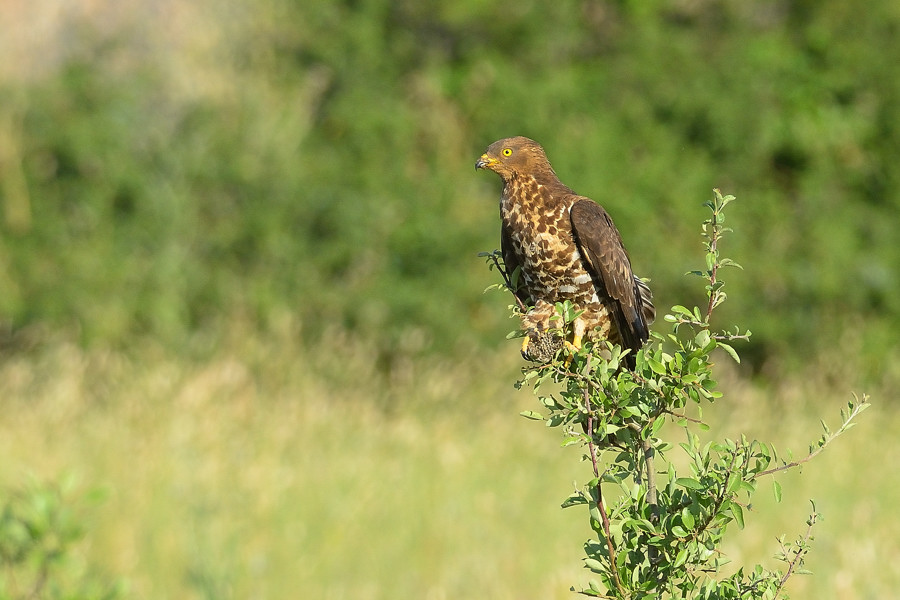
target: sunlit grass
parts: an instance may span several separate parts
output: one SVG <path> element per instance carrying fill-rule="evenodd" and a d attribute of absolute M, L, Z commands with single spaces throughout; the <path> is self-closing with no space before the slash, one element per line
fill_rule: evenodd
<path fill-rule="evenodd" d="M 254 347 L 252 343 L 226 352 L 203 365 L 181 365 L 164 357 L 85 354 L 66 343 L 4 366 L 2 375 L 6 412 L 0 439 L 3 484 L 15 484 L 27 473 L 50 479 L 75 471 L 86 487 L 103 486 L 110 496 L 95 515 L 88 552 L 93 560 L 128 578 L 137 597 L 282 598 L 321 598 L 520 597 L 523 590 L 563 598 L 567 583 L 578 575 L 580 524 L 556 508 L 578 465 L 569 465 L 546 432 L 518 418 L 503 377 L 488 379 L 484 366 L 411 365 L 398 383 L 377 385 L 364 356 L 341 350 L 331 360 L 347 368 L 344 384 L 328 385 L 316 375 L 317 365 L 296 348 Z M 499 365 L 510 377 L 515 370 Z"/>
<path fill-rule="evenodd" d="M 589 574 L 580 568 L 581 544 L 590 534 L 584 514 L 558 508 L 574 480 L 584 481 L 589 474 L 576 448 L 561 449 L 559 433 L 516 416 L 521 409 L 534 407 L 530 393 L 512 390 L 517 364 L 513 347 L 458 363 L 433 359 L 401 365 L 393 376 L 375 373 L 366 347 L 335 335 L 336 347 L 312 355 L 289 335 L 274 340 L 238 335 L 204 363 L 182 363 L 150 348 L 123 354 L 83 351 L 63 341 L 5 363 L 0 369 L 4 414 L 0 428 L 0 483 L 15 486 L 29 474 L 50 480 L 75 472 L 85 489 L 103 488 L 108 499 L 93 511 L 85 553 L 90 560 L 125 578 L 137 598 L 567 598 L 569 585 L 586 583 Z M 796 598 L 887 598 L 900 580 L 900 569 L 889 560 L 900 526 L 891 516 L 900 496 L 900 479 L 891 468 L 899 451 L 888 435 L 898 423 L 897 415 L 876 405 L 856 428 L 798 474 L 784 477 L 784 501 L 778 506 L 764 483 L 744 531 L 734 534 L 727 550 L 739 562 L 769 561 L 778 534 L 799 535 L 812 496 L 826 519 L 818 526 L 809 566 L 816 576 L 795 578 L 790 587 Z M 834 421 L 850 391 L 787 383 L 774 396 L 737 380 L 723 385 L 733 393 L 706 415 L 716 430 L 732 435 L 741 431 L 791 446 L 798 455 L 817 434 L 819 415 Z M 344 372 L 337 384 L 330 373 Z"/>

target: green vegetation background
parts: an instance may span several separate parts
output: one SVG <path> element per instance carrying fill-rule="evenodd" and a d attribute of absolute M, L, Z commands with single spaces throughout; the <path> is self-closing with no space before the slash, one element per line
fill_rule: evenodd
<path fill-rule="evenodd" d="M 496 280 L 476 254 L 498 246 L 497 177 L 472 170 L 477 156 L 496 138 L 520 134 L 540 140 L 566 184 L 604 204 L 619 225 L 639 275 L 651 278 L 658 308 L 698 302 L 703 293 L 685 273 L 703 259 L 698 227 L 713 186 L 736 196 L 726 254 L 746 267 L 730 274 L 722 320 L 754 331 L 740 372 L 722 375 L 729 404 L 709 417 L 715 431 L 756 436 L 802 451 L 828 408 L 845 404 L 851 390 L 871 392 L 880 408 L 817 466 L 784 482 L 785 502 L 776 509 L 760 500 L 756 523 L 727 549 L 739 564 L 768 558 L 775 535 L 795 533 L 813 496 L 825 515 L 809 565 L 817 576 L 791 583 L 799 597 L 888 598 L 900 584 L 899 567 L 882 559 L 895 553 L 898 476 L 881 466 L 897 461 L 892 391 L 900 379 L 895 342 L 900 326 L 900 6 L 892 0 L 761 0 L 532 1 L 278 0 L 0 2 L 0 421 L 0 486 L 19 487 L 27 474 L 49 481 L 73 471 L 88 490 L 99 487 L 107 499 L 85 523 L 88 538 L 75 558 L 122 576 L 136 598 L 314 598 L 569 598 L 568 586 L 581 583 L 581 518 L 556 509 L 582 465 L 546 431 L 513 417 L 533 401 L 510 388 L 521 364 L 514 344 L 505 341 L 507 299 L 481 291 Z"/>
<path fill-rule="evenodd" d="M 748 271 L 733 280 L 730 310 L 754 331 L 753 364 L 846 344 L 875 358 L 892 347 L 900 318 L 900 184 L 900 11 L 893 1 L 868 2 L 865 11 L 845 1 L 689 2 L 414 2 L 381 0 L 242 3 L 238 1 L 155 10 L 137 5 L 102 16 L 85 11 L 39 52 L 13 53 L 0 86 L 0 203 L 0 320 L 11 334 L 37 326 L 76 331 L 87 344 L 126 345 L 143 335 L 182 349 L 193 333 L 221 333 L 237 317 L 264 329 L 278 326 L 280 314 L 295 314 L 311 344 L 332 327 L 378 341 L 380 360 L 391 362 L 400 353 L 492 346 L 509 325 L 496 299 L 480 293 L 492 279 L 474 255 L 497 245 L 497 180 L 471 168 L 480 151 L 496 138 L 520 133 L 541 140 L 564 181 L 605 205 L 619 224 L 639 274 L 650 277 L 661 308 L 684 299 L 696 250 L 700 205 L 715 185 L 739 197 L 732 254 Z"/>

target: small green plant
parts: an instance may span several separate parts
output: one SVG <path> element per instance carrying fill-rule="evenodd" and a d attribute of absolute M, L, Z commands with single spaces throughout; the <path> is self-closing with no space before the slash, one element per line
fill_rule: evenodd
<path fill-rule="evenodd" d="M 585 506 L 596 538 L 585 543 L 585 566 L 598 577 L 578 592 L 587 596 L 627 600 L 658 598 L 768 599 L 786 597 L 784 588 L 790 577 L 801 572 L 819 514 L 813 502 L 805 532 L 792 544 L 780 539 L 776 557 L 785 564 L 783 569 L 724 567 L 730 562 L 720 549 L 724 536 L 732 523 L 743 529 L 752 496 L 763 478 L 772 478 L 776 500 L 781 500 L 781 488 L 775 476 L 809 461 L 854 424 L 854 419 L 869 405 L 866 397 L 853 399 L 841 413 L 841 426 L 833 432 L 823 423 L 824 433 L 801 459 L 783 458 L 771 444 L 744 437 L 703 443 L 696 430 L 708 430 L 701 412 L 722 397 L 713 375 L 713 352 L 718 348 L 740 362 L 734 343 L 750 338 L 749 330 L 714 331 L 711 323 L 715 310 L 726 300 L 720 269 L 740 266 L 720 254 L 719 242 L 726 231 L 724 209 L 734 199 L 715 190 L 713 199 L 706 203 L 712 214 L 701 226 L 706 249 L 706 269 L 690 272 L 706 281 L 705 307 L 675 306 L 663 319 L 672 325 L 670 334 L 653 333 L 646 346 L 637 353 L 635 370 L 625 369 L 622 349 L 607 342 L 588 343 L 573 357 L 563 348 L 548 362 L 526 366 L 517 387 L 531 386 L 546 412 L 524 411 L 523 416 L 563 429 L 566 445 L 584 446 L 592 477 L 567 497 L 562 507 Z M 500 287 L 512 290 L 514 275 L 505 272 L 499 252 L 484 254 L 492 268 L 499 269 L 504 280 Z M 558 305 L 561 327 L 551 335 L 564 336 L 566 325 L 576 316 L 570 304 Z M 683 441 L 675 443 L 660 436 L 667 422 L 682 430 Z M 542 392 L 550 381 L 559 385 L 551 394 Z M 528 308 L 512 304 L 514 314 Z"/>
<path fill-rule="evenodd" d="M 76 557 L 75 547 L 84 538 L 85 530 L 79 509 L 72 506 L 71 493 L 71 479 L 60 485 L 33 485 L 20 489 L 4 492 L 0 498 L 0 600 L 114 600 L 123 596 L 121 585 L 116 582 L 109 582 L 88 570 Z"/>

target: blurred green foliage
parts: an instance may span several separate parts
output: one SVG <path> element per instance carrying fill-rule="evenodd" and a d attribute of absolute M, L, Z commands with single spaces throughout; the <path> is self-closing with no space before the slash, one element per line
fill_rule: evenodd
<path fill-rule="evenodd" d="M 84 535 L 83 515 L 79 514 L 81 507 L 73 507 L 70 477 L 60 485 L 46 485 L 32 484 L 21 489 L 0 491 L 0 599 L 5 600 L 112 600 L 123 597 L 124 583 L 107 580 L 93 572 L 80 560 L 76 550 Z"/>
<path fill-rule="evenodd" d="M 11 333 L 36 325 L 78 329 L 87 343 L 126 345 L 138 333 L 180 348 L 195 332 L 223 332 L 234 319 L 250 320 L 263 329 L 280 327 L 285 315 L 297 315 L 312 344 L 334 326 L 377 341 L 382 357 L 498 340 L 509 327 L 503 308 L 480 291 L 491 282 L 475 253 L 497 247 L 497 181 L 471 170 L 477 154 L 498 137 L 521 134 L 541 141 L 564 182 L 605 205 L 619 224 L 638 274 L 652 278 L 658 307 L 688 302 L 702 294 L 683 276 L 697 250 L 693 230 L 714 185 L 745 199 L 735 219 L 734 257 L 749 268 L 731 283 L 735 299 L 727 309 L 754 331 L 754 345 L 743 355 L 751 364 L 848 343 L 874 355 L 893 345 L 900 316 L 900 249 L 895 232 L 900 219 L 900 9 L 892 0 L 871 0 L 864 9 L 840 0 L 718 0 L 457 2 L 233 0 L 205 5 L 180 29 L 151 12 L 112 32 L 85 18 L 59 40 L 58 61 L 40 76 L 0 82 L 0 320 Z"/>

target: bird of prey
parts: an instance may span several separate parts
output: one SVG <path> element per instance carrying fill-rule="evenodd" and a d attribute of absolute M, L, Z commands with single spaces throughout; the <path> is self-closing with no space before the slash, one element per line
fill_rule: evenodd
<path fill-rule="evenodd" d="M 488 169 L 498 174 L 504 182 L 500 202 L 501 230 L 501 250 L 507 273 L 512 274 L 519 268 L 518 289 L 514 290 L 521 301 L 530 307 L 522 317 L 522 326 L 526 333 L 522 348 L 524 357 L 539 360 L 549 360 L 539 349 L 555 316 L 555 303 L 569 300 L 581 314 L 572 323 L 572 346 L 580 348 L 585 337 L 591 340 L 606 340 L 631 350 L 626 360 L 630 368 L 634 369 L 634 355 L 649 337 L 649 325 L 656 319 L 651 293 L 647 285 L 633 274 L 630 259 L 624 247 L 620 234 L 606 210 L 591 199 L 579 195 L 560 181 L 539 144 L 527 137 L 512 137 L 493 142 L 475 163 L 476 169 Z"/>

